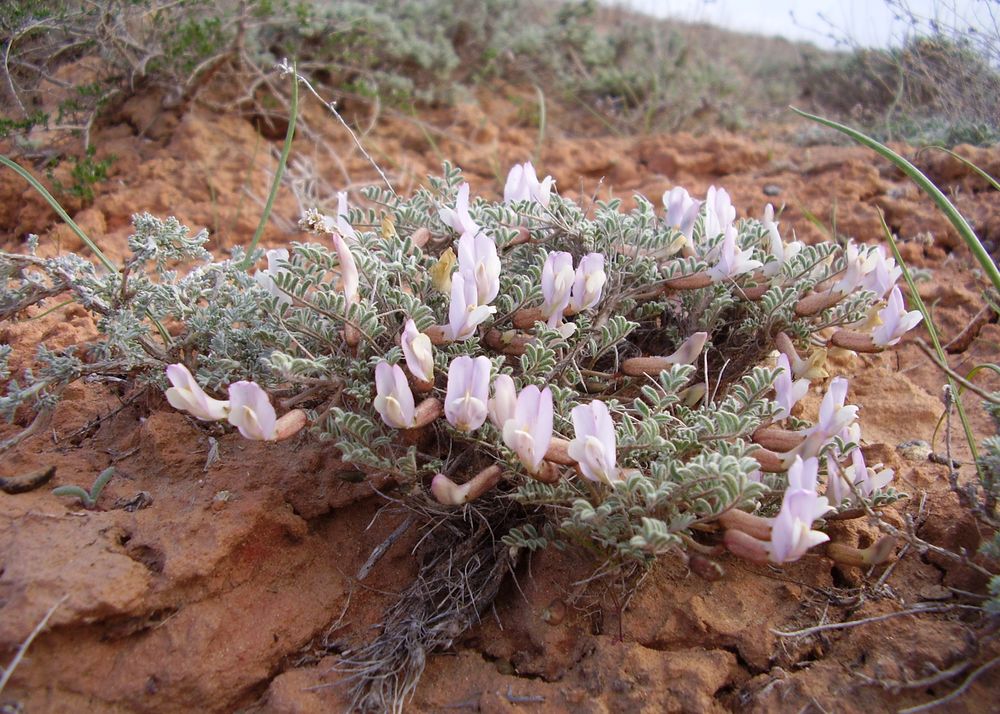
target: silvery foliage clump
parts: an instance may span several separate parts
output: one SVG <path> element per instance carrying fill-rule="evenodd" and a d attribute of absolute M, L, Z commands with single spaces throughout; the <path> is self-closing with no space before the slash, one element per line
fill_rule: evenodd
<path fill-rule="evenodd" d="M 874 249 L 825 243 L 801 246 L 776 259 L 770 226 L 755 218 L 735 221 L 736 248 L 760 268 L 695 287 L 677 287 L 677 279 L 702 276 L 717 267 L 725 235 L 706 235 L 706 210 L 683 232 L 665 221 L 663 211 L 639 195 L 628 212 L 617 199 L 586 208 L 553 192 L 549 201 L 471 202 L 468 216 L 494 240 L 502 264 L 494 314 L 468 338 L 434 345 L 434 382 L 427 395 L 444 399 L 448 368 L 458 356 L 488 357 L 491 376 L 510 375 L 519 391 L 531 385 L 551 390 L 555 436 L 573 439 L 572 409 L 600 400 L 613 419 L 619 478 L 600 483 L 562 465 L 554 482 L 535 481 L 489 419 L 473 432 L 460 431 L 441 417 L 415 435 L 389 427 L 374 408 L 376 365 L 405 363 L 399 340 L 408 319 L 422 332 L 449 324 L 450 245 L 459 237 L 442 219 L 441 208 L 455 207 L 461 172 L 447 163 L 443 174 L 407 199 L 377 187 L 363 191 L 368 208 L 346 208 L 337 221 L 355 234 L 350 248 L 359 278 L 358 300 L 345 296 L 339 255 L 324 230 L 288 246 L 289 255 L 269 272 L 270 285 L 245 271 L 241 249 L 218 261 L 204 251 L 205 233 L 192 234 L 175 220 L 137 214 L 128 257 L 118 274 L 103 270 L 77 255 L 38 258 L 32 244 L 24 255 L 0 254 L 0 314 L 10 320 L 31 305 L 45 306 L 66 293 L 97 317 L 101 337 L 87 346 L 56 351 L 39 345 L 34 367 L 8 380 L 0 411 L 8 420 L 32 410 L 52 410 L 63 387 L 80 377 L 122 375 L 163 389 L 165 364 L 185 362 L 203 388 L 216 394 L 238 380 L 251 380 L 278 398 L 296 397 L 316 437 L 365 474 L 389 474 L 409 501 L 433 504 L 429 483 L 441 473 L 460 483 L 495 463 L 503 468 L 496 492 L 538 515 L 503 536 L 512 549 L 578 545 L 596 551 L 609 563 L 640 563 L 693 542 L 693 529 L 735 509 L 771 516 L 777 513 L 788 482 L 780 469 L 762 475 L 755 433 L 781 413 L 773 391 L 779 371 L 770 360 L 776 334 L 786 335 L 815 358 L 831 329 L 865 325 L 882 296 L 856 286 L 828 307 L 803 317 L 795 306 L 841 277 Z M 603 254 L 607 281 L 597 304 L 567 319 L 576 329 L 514 322 L 542 302 L 542 270 L 549 253 Z M 707 344 L 692 360 L 631 377 L 622 368 L 629 359 L 670 354 L 695 333 L 707 333 Z M 839 434 L 823 442 L 815 455 L 836 460 L 858 446 Z M 890 487 L 859 494 L 875 506 L 897 497 Z M 822 359 L 801 359 L 808 378 L 822 378 Z M 809 430 L 808 422 L 784 414 L 785 430 Z M 303 223 L 314 228 L 333 219 L 314 214 Z M 5 378 L 9 346 L 0 351 Z"/>

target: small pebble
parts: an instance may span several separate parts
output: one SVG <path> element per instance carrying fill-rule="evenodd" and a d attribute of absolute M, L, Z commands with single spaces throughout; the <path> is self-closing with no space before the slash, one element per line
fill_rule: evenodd
<path fill-rule="evenodd" d="M 217 512 L 222 510 L 229 501 L 233 500 L 234 495 L 231 491 L 225 490 L 220 490 L 213 498 L 211 506 L 212 510 Z"/>
<path fill-rule="evenodd" d="M 782 189 L 778 185 L 774 184 L 768 184 L 763 187 L 763 192 L 766 196 L 770 196 L 772 197 L 780 195 Z"/>
<path fill-rule="evenodd" d="M 904 458 L 915 461 L 927 461 L 932 453 L 930 445 L 927 441 L 917 439 L 915 440 L 909 440 L 899 444 L 896 448 L 897 452 Z"/>

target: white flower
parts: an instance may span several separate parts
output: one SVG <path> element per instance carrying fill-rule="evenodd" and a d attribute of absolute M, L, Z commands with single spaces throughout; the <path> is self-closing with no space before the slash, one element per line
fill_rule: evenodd
<path fill-rule="evenodd" d="M 703 225 L 703 239 L 708 242 L 725 233 L 735 220 L 736 216 L 736 210 L 732 203 L 728 192 L 723 189 L 711 186 L 708 190 L 704 205 L 705 213 Z"/>
<path fill-rule="evenodd" d="M 548 327 L 556 327 L 561 323 L 564 311 L 569 304 L 571 293 L 575 279 L 572 257 L 569 252 L 553 252 L 548 254 L 542 269 L 541 280 L 541 287 L 543 295 L 543 303 L 542 312 L 547 319 Z"/>
<path fill-rule="evenodd" d="M 764 276 L 770 278 L 776 276 L 781 270 L 786 262 L 793 258 L 802 249 L 803 244 L 797 240 L 786 244 L 781 238 L 778 229 L 778 222 L 774 222 L 774 207 L 768 203 L 765 208 L 762 224 L 768 232 L 770 244 L 769 252 L 776 260 L 765 265 L 763 269 Z"/>
<path fill-rule="evenodd" d="M 226 419 L 228 415 L 230 406 L 229 402 L 210 398 L 202 389 L 188 370 L 183 364 L 178 363 L 170 365 L 166 368 L 167 377 L 172 386 L 166 390 L 165 395 L 169 403 L 176 409 L 184 411 L 201 420 L 212 421 Z"/>
<path fill-rule="evenodd" d="M 344 238 L 350 242 L 357 242 L 357 235 L 353 228 L 349 223 L 348 200 L 347 192 L 342 191 L 337 193 L 338 203 L 338 210 L 335 224 L 337 230 Z"/>
<path fill-rule="evenodd" d="M 266 392 L 256 383 L 248 381 L 240 381 L 229 385 L 230 409 L 228 417 L 229 423 L 237 427 L 242 435 L 248 439 L 270 441 L 276 440 L 277 436 L 276 424 L 277 420 L 275 411 Z"/>
<path fill-rule="evenodd" d="M 258 285 L 277 299 L 279 306 L 283 307 L 291 303 L 291 298 L 276 286 L 274 278 L 279 275 L 288 272 L 286 268 L 281 267 L 281 262 L 287 262 L 289 258 L 289 250 L 283 249 L 274 249 L 266 251 L 266 255 L 268 266 L 266 270 L 259 270 L 254 274 L 254 278 Z"/>
<path fill-rule="evenodd" d="M 493 383 L 494 396 L 488 401 L 488 408 L 490 420 L 498 429 L 502 429 L 507 420 L 514 417 L 517 403 L 517 397 L 516 388 L 512 378 L 506 374 L 500 374 L 495 379 Z"/>
<path fill-rule="evenodd" d="M 474 334 L 478 326 L 492 315 L 496 310 L 494 306 L 481 305 L 478 300 L 478 291 L 474 275 L 460 271 L 452 276 L 451 301 L 449 308 L 449 324 L 446 331 L 449 338 L 453 341 L 466 340 Z"/>
<path fill-rule="evenodd" d="M 458 264 L 460 272 L 473 276 L 476 284 L 478 305 L 487 305 L 499 294 L 501 264 L 494 240 L 482 232 L 475 234 L 468 232 L 462 235 L 458 242 Z"/>
<path fill-rule="evenodd" d="M 549 204 L 551 189 L 554 182 L 553 178 L 549 175 L 539 184 L 536 172 L 530 161 L 523 164 L 516 164 L 510 170 L 506 180 L 504 192 L 504 203 L 509 203 L 521 201 L 535 201 L 545 207 Z"/>
<path fill-rule="evenodd" d="M 470 233 L 475 236 L 481 230 L 479 226 L 471 217 L 469 211 L 469 196 L 470 188 L 468 183 L 462 183 L 457 194 L 456 205 L 454 209 L 446 207 L 439 210 L 439 216 L 444 223 L 460 234 Z"/>
<path fill-rule="evenodd" d="M 915 310 L 908 313 L 905 309 L 905 304 L 900 290 L 898 286 L 892 289 L 886 307 L 878 312 L 879 319 L 884 323 L 876 327 L 872 334 L 873 341 L 880 346 L 891 346 L 897 344 L 905 333 L 921 322 L 922 316 L 920 312 Z"/>

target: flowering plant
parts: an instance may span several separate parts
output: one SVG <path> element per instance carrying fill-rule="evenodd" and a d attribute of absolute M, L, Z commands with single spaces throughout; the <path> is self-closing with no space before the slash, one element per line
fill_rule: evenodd
<path fill-rule="evenodd" d="M 785 243 L 771 205 L 758 218 L 739 218 L 725 189 L 711 188 L 704 204 L 679 187 L 664 194 L 662 209 L 638 195 L 629 212 L 616 199 L 585 211 L 527 164 L 513 168 L 501 203 L 478 199 L 452 165 L 408 199 L 380 187 L 363 191 L 364 209 L 340 196 L 335 217 L 311 210 L 302 219 L 303 240 L 266 253 L 266 266 L 249 276 L 241 250 L 218 262 L 176 221 L 137 215 L 125 270 L 100 269 L 79 257 L 0 254 L 0 316 L 6 317 L 67 290 L 99 318 L 102 335 L 86 355 L 40 348 L 36 369 L 9 381 L 0 409 L 7 418 L 32 405 L 43 419 L 68 383 L 90 374 L 123 374 L 162 389 L 169 404 L 199 420 L 230 423 L 245 438 L 273 442 L 310 433 L 418 511 L 463 521 L 463 509 L 478 509 L 507 554 L 475 559 L 475 568 L 506 568 L 502 560 L 547 546 L 581 546 L 597 555 L 601 575 L 628 575 L 664 554 L 739 557 L 782 564 L 801 558 L 817 545 L 844 562 L 870 564 L 870 554 L 828 544 L 822 518 L 893 500 L 892 473 L 864 463 L 857 407 L 848 404 L 849 384 L 838 376 L 824 385 L 827 348 L 878 351 L 894 344 L 918 322 L 895 283 L 899 271 L 877 246 Z M 825 393 L 815 424 L 802 419 L 798 404 L 811 388 Z M 200 263 L 183 276 L 166 268 L 177 259 Z"/>

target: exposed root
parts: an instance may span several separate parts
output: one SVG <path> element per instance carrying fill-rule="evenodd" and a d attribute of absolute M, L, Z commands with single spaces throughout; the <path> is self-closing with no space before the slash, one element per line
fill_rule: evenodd
<path fill-rule="evenodd" d="M 502 495 L 496 494 L 476 500 L 475 507 L 450 512 L 436 528 L 427 559 L 414 582 L 385 614 L 381 631 L 372 642 L 345 652 L 333 671 L 347 674 L 339 683 L 349 683 L 351 687 L 351 711 L 402 712 L 405 704 L 412 696 L 424 669 L 429 653 L 449 646 L 479 619 L 480 615 L 495 599 L 504 576 L 515 566 L 515 557 L 500 539 L 512 527 L 523 523 L 526 515 Z"/>

